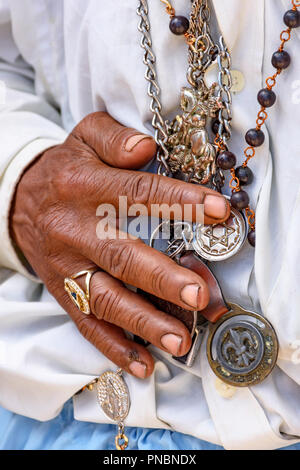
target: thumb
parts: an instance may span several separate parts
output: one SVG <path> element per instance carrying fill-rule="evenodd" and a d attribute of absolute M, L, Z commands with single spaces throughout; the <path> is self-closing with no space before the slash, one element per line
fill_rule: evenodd
<path fill-rule="evenodd" d="M 92 148 L 97 154 L 102 161 L 113 167 L 127 169 L 137 169 L 144 166 L 154 157 L 157 147 L 155 141 L 151 136 L 143 134 L 134 129 L 125 127 L 112 118 L 109 114 L 102 112 L 98 112 L 89 115 L 82 121 L 78 125 L 73 132 L 74 135 Z"/>

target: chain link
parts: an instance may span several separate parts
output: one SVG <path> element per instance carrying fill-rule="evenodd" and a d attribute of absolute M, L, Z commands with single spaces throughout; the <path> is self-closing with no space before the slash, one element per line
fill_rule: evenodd
<path fill-rule="evenodd" d="M 171 174 L 168 164 L 169 153 L 165 144 L 168 138 L 168 135 L 165 121 L 161 114 L 162 110 L 161 99 L 160 100 L 161 91 L 158 83 L 156 69 L 156 58 L 153 51 L 150 24 L 148 14 L 148 4 L 147 0 L 139 0 L 139 6 L 137 10 L 137 13 L 140 18 L 140 22 L 138 28 L 142 35 L 141 46 L 144 51 L 144 63 L 147 68 L 145 75 L 146 80 L 149 82 L 148 91 L 148 96 L 151 98 L 150 109 L 153 114 L 152 125 L 155 131 L 155 140 L 159 148 L 157 155 L 157 159 L 159 163 L 158 174 L 166 176 L 170 176 Z"/>
<path fill-rule="evenodd" d="M 218 117 L 219 124 L 218 135 L 223 142 L 225 146 L 227 142 L 231 137 L 232 103 L 231 87 L 232 89 L 231 63 L 231 57 L 227 47 L 222 36 L 221 36 L 219 41 L 218 52 L 218 59 L 219 73 L 218 80 L 219 88 L 218 95 L 219 101 L 223 103 L 223 108 L 220 109 Z"/>
<path fill-rule="evenodd" d="M 212 39 L 210 31 L 209 23 L 211 15 L 207 0 L 198 1 L 192 0 L 192 5 L 191 9 L 190 22 L 189 35 L 195 38 L 195 42 L 189 45 L 189 66 L 187 76 L 189 84 L 196 89 L 203 78 L 204 73 L 212 63 L 214 59 L 214 55 L 217 51 L 216 46 Z"/>

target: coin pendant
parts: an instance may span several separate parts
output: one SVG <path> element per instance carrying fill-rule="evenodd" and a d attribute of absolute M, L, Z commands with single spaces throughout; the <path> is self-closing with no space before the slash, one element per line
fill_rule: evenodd
<path fill-rule="evenodd" d="M 118 423 L 123 422 L 128 415 L 130 408 L 130 400 L 129 391 L 126 383 L 120 374 L 111 371 L 107 371 L 99 377 L 97 385 L 97 394 L 99 403 L 106 416 L 113 421 Z"/>
<path fill-rule="evenodd" d="M 211 262 L 223 261 L 232 257 L 240 250 L 244 243 L 246 238 L 246 224 L 245 219 L 242 213 L 231 207 L 231 214 L 228 220 L 222 224 L 210 225 L 206 225 L 198 224 L 195 229 L 194 235 L 193 248 L 200 257 Z"/>
<path fill-rule="evenodd" d="M 232 304 L 231 306 L 232 310 L 221 318 L 218 322 L 210 327 L 210 332 L 207 344 L 207 354 L 210 365 L 215 374 L 222 380 L 230 385 L 237 387 L 243 387 L 252 386 L 261 383 L 272 371 L 276 364 L 278 353 L 278 340 L 275 332 L 271 324 L 262 316 L 256 313 L 246 311 L 239 306 Z"/>

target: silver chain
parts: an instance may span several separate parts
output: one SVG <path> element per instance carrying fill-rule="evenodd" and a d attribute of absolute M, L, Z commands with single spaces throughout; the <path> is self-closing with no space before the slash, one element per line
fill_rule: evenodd
<path fill-rule="evenodd" d="M 219 85 L 218 96 L 219 100 L 223 103 L 224 108 L 220 109 L 218 117 L 219 125 L 218 135 L 220 139 L 226 145 L 231 136 L 231 126 L 232 114 L 231 110 L 232 102 L 231 91 L 232 83 L 232 79 L 230 71 L 231 65 L 231 58 L 222 36 L 220 37 L 218 46 L 213 40 L 210 31 L 209 23 L 211 15 L 208 0 L 191 0 L 192 4 L 191 9 L 189 33 L 197 38 L 194 44 L 189 45 L 189 65 L 187 75 L 187 79 L 189 83 L 193 88 L 197 88 L 200 81 L 203 80 L 204 74 L 217 57 L 219 69 L 218 84 Z M 152 125 L 155 131 L 155 140 L 159 147 L 157 158 L 159 165 L 158 170 L 158 174 L 168 176 L 173 175 L 168 165 L 169 153 L 165 145 L 168 139 L 168 133 L 167 124 L 162 115 L 161 92 L 158 82 L 156 68 L 156 57 L 153 50 L 149 17 L 148 0 L 139 0 L 139 5 L 137 11 L 140 21 L 138 28 L 142 35 L 141 46 L 144 51 L 144 58 L 143 60 L 146 67 L 145 79 L 149 82 L 148 91 L 148 96 L 151 98 L 150 109 L 153 114 Z M 215 187 L 222 186 L 225 177 L 220 169 L 214 180 Z"/>
<path fill-rule="evenodd" d="M 198 1 L 192 0 L 189 34 L 196 38 L 197 38 L 195 43 L 189 46 L 189 66 L 187 76 L 188 81 L 193 88 L 196 88 L 202 79 L 205 72 L 212 63 L 214 54 L 217 52 L 216 46 L 213 41 L 211 36 L 209 24 L 211 14 L 208 4 L 208 0 Z"/>
<path fill-rule="evenodd" d="M 218 117 L 219 125 L 218 135 L 226 146 L 227 141 L 231 138 L 232 102 L 231 87 L 232 89 L 232 78 L 230 70 L 231 68 L 231 57 L 227 47 L 222 36 L 221 36 L 219 42 L 218 51 L 219 51 L 217 60 L 218 60 L 219 72 L 218 81 L 219 87 L 218 96 L 219 100 L 223 103 L 224 108 L 220 109 Z"/>
<path fill-rule="evenodd" d="M 139 0 L 139 6 L 137 10 L 137 13 L 140 18 L 140 22 L 138 28 L 142 35 L 141 46 L 144 51 L 144 57 L 143 61 L 147 68 L 145 75 L 146 80 L 149 82 L 148 91 L 148 96 L 151 98 L 150 109 L 153 115 L 152 125 L 155 131 L 155 140 L 159 147 L 157 158 L 159 163 L 158 174 L 166 176 L 171 174 L 168 164 L 169 153 L 165 145 L 168 138 L 168 135 L 165 121 L 162 115 L 162 106 L 160 98 L 161 92 L 158 82 L 155 64 L 156 64 L 156 57 L 153 50 L 150 28 L 148 5 L 147 0 Z"/>

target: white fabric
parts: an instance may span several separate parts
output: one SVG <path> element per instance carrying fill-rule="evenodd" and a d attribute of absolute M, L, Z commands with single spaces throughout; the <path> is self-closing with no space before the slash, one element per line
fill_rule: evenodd
<path fill-rule="evenodd" d="M 7 84 L 6 101 L 0 108 L 1 175 L 0 186 L 1 235 L 0 258 L 0 353 L 0 404 L 15 412 L 41 420 L 47 420 L 56 416 L 66 400 L 85 384 L 113 365 L 80 336 L 73 324 L 42 285 L 35 283 L 18 260 L 9 239 L 7 224 L 9 206 L 15 186 L 23 170 L 39 151 L 63 141 L 71 127 L 91 111 L 106 110 L 123 124 L 151 134 L 151 121 L 136 9 L 136 0 L 116 0 L 109 2 L 94 0 L 0 0 L 0 78 Z M 299 138 L 300 92 L 299 31 L 292 31 L 293 38 L 287 47 L 293 59 L 292 65 L 278 80 L 276 106 L 270 110 L 265 142 L 250 165 L 256 175 L 254 184 L 249 189 L 253 205 L 257 205 L 257 252 L 246 245 L 238 257 L 214 267 L 227 299 L 263 313 L 274 325 L 280 340 L 279 361 L 274 373 L 262 384 L 250 389 L 238 389 L 231 399 L 221 396 L 203 350 L 191 370 L 177 364 L 166 354 L 152 348 L 157 361 L 154 376 L 144 382 L 127 376 L 133 405 L 127 421 L 130 426 L 169 427 L 224 446 L 228 449 L 271 449 L 298 442 L 300 438 L 300 364 L 299 357 L 300 323 L 299 264 L 300 194 L 299 190 L 300 156 Z M 233 67 L 243 73 L 246 83 L 245 89 L 234 96 L 232 149 L 242 161 L 245 131 L 254 126 L 258 107 L 256 96 L 266 76 L 275 73 L 269 59 L 278 46 L 279 33 L 283 28 L 282 15 L 291 3 L 287 0 L 213 0 L 219 26 L 232 53 Z M 187 55 L 184 40 L 169 33 L 167 16 L 160 0 L 150 0 L 150 16 L 165 118 L 178 110 L 179 89 L 187 83 L 185 77 Z M 74 399 L 76 419 L 102 423 L 107 422 L 97 403 L 94 393 L 85 392 Z M 190 0 L 172 0 L 179 14 L 189 14 Z"/>

